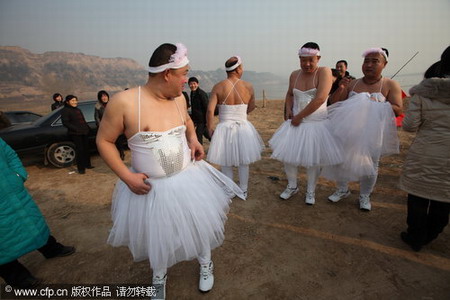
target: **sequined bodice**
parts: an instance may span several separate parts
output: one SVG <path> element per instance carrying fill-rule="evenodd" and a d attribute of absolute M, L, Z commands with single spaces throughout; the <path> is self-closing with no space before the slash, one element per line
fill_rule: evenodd
<path fill-rule="evenodd" d="M 188 164 L 190 160 L 190 153 L 185 134 L 186 129 L 185 124 L 163 132 L 138 132 L 127 141 L 132 154 L 132 166 L 136 172 L 144 173 L 151 177 L 166 177 L 177 173 L 184 169 Z"/>
<path fill-rule="evenodd" d="M 240 104 L 236 105 L 219 105 L 219 118 L 220 122 L 231 121 L 243 121 L 247 120 L 247 109 L 248 105 L 246 104 Z"/>
<path fill-rule="evenodd" d="M 315 88 L 304 91 L 294 88 L 293 91 L 294 99 L 293 110 L 293 114 L 295 115 L 302 111 L 311 101 L 316 95 L 317 89 Z M 317 110 L 302 120 L 305 121 L 321 121 L 327 119 L 327 115 L 326 100 Z"/>

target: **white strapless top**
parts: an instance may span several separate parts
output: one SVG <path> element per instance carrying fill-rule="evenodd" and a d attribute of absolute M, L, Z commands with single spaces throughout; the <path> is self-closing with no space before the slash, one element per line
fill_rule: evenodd
<path fill-rule="evenodd" d="M 293 110 L 293 114 L 296 115 L 304 109 L 311 101 L 311 100 L 315 98 L 317 90 L 315 87 L 306 91 L 302 91 L 298 89 L 294 88 L 293 91 L 294 99 Z M 326 100 L 317 110 L 308 116 L 304 118 L 302 122 L 315 121 L 324 121 L 327 117 L 327 105 Z"/>
<path fill-rule="evenodd" d="M 235 105 L 219 105 L 219 118 L 220 122 L 231 121 L 246 121 L 247 119 L 247 109 L 248 105 L 246 104 L 239 104 Z"/>
<path fill-rule="evenodd" d="M 354 91 L 350 91 L 348 98 L 349 96 L 349 98 L 355 95 L 360 94 L 367 94 L 368 97 L 372 100 L 378 102 L 386 102 L 386 99 L 384 95 L 380 92 L 376 92 L 372 93 L 364 92 L 358 93 Z"/>
<path fill-rule="evenodd" d="M 132 153 L 132 159 L 131 163 L 133 168 L 136 172 L 143 173 L 150 177 L 165 177 L 173 175 L 181 171 L 189 165 L 190 161 L 190 150 L 188 146 L 185 133 L 186 129 L 186 125 L 181 125 L 163 132 L 139 131 L 128 140 L 128 145 Z"/>

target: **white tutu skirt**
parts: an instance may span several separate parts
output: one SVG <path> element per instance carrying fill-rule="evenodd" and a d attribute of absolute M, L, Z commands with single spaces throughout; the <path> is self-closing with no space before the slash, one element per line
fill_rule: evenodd
<path fill-rule="evenodd" d="M 244 120 L 242 121 L 231 121 L 219 122 L 214 132 L 208 152 L 207 157 L 207 161 L 223 166 L 232 166 L 247 165 L 252 163 L 261 159 L 261 153 L 264 148 L 264 144 L 260 136 L 254 127 L 249 121 Z"/>
<path fill-rule="evenodd" d="M 369 99 L 369 93 L 360 93 L 351 97 L 344 101 L 336 103 L 328 107 L 329 117 L 333 134 L 343 146 L 344 162 L 337 166 L 327 167 L 323 168 L 321 175 L 330 180 L 343 181 L 359 181 L 362 176 L 372 176 L 376 175 L 376 163 L 381 156 L 399 153 L 399 143 L 394 114 L 390 102 L 377 102 Z"/>
<path fill-rule="evenodd" d="M 271 157 L 288 164 L 307 167 L 333 165 L 338 164 L 342 162 L 342 147 L 331 134 L 328 120 L 318 121 L 303 122 L 298 126 L 291 125 L 291 120 L 286 120 L 275 133 L 270 140 L 269 143 L 273 151 Z"/>
<path fill-rule="evenodd" d="M 149 259 L 151 268 L 155 270 L 165 269 L 181 261 L 190 260 L 209 253 L 213 249 L 221 245 L 224 239 L 224 225 L 232 198 L 236 195 L 243 198 L 242 192 L 238 186 L 227 177 L 204 161 L 199 161 L 188 166 L 181 172 L 169 177 L 148 179 L 152 187 L 151 191 L 145 195 L 134 194 L 123 181 L 118 180 L 113 194 L 112 211 L 113 226 L 107 242 L 113 246 L 128 246 L 135 261 L 139 261 Z"/>

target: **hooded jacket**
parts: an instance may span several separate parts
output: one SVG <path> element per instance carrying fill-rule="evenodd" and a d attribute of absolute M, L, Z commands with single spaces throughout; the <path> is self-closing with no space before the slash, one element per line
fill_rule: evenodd
<path fill-rule="evenodd" d="M 431 78 L 424 81 L 410 89 L 411 99 L 403 121 L 403 129 L 407 131 L 417 132 L 416 136 L 411 145 L 404 164 L 402 174 L 400 178 L 400 187 L 409 193 L 427 199 L 450 203 L 450 78 Z"/>

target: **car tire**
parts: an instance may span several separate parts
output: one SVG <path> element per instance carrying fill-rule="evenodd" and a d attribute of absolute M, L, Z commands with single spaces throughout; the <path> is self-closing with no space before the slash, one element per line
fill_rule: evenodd
<path fill-rule="evenodd" d="M 46 156 L 49 163 L 56 167 L 60 168 L 67 167 L 71 165 L 75 162 L 76 157 L 75 146 L 72 142 L 60 142 L 51 145 L 46 152 Z"/>

